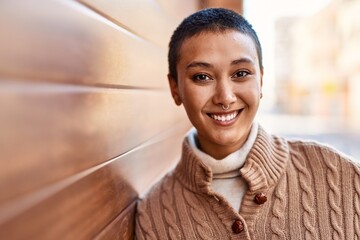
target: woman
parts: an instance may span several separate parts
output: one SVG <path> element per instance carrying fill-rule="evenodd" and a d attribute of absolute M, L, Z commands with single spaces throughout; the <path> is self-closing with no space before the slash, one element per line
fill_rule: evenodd
<path fill-rule="evenodd" d="M 269 135 L 254 119 L 262 96 L 262 80 L 263 72 L 261 47 L 255 31 L 245 19 L 232 11 L 223 9 L 207 9 L 196 13 L 185 19 L 174 32 L 169 47 L 169 73 L 168 78 L 173 99 L 177 105 L 183 105 L 194 128 L 184 139 L 181 160 L 175 169 L 167 175 L 139 202 L 136 227 L 136 235 L 138 239 L 308 239 L 360 239 L 360 169 L 342 154 L 335 150 L 314 142 L 292 141 L 276 136 Z"/>

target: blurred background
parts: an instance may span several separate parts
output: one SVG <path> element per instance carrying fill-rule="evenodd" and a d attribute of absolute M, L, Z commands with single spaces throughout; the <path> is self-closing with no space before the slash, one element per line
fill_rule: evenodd
<path fill-rule="evenodd" d="M 291 1 L 276 0 L 269 3 L 258 0 L 252 0 L 244 2 L 244 15 L 253 25 L 256 30 L 263 45 L 265 73 L 264 84 L 264 97 L 262 101 L 262 108 L 259 115 L 259 121 L 274 132 L 290 136 L 314 139 L 334 146 L 359 160 L 360 154 L 360 27 L 360 0 L 319 0 Z"/>

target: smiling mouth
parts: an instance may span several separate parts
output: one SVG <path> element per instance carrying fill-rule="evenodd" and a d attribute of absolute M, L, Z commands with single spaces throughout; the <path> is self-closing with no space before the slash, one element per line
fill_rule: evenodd
<path fill-rule="evenodd" d="M 242 109 L 227 113 L 211 113 L 207 114 L 208 116 L 217 121 L 223 122 L 227 122 L 232 120 L 236 118 L 243 109 Z"/>

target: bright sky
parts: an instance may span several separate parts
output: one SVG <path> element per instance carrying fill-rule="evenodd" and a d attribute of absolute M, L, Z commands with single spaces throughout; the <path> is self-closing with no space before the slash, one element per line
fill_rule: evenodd
<path fill-rule="evenodd" d="M 257 0 L 244 0 L 244 6 L 245 18 L 251 23 L 258 34 L 263 50 L 263 58 L 265 73 L 263 81 L 264 81 L 264 98 L 267 100 L 262 102 L 262 106 L 264 110 L 270 109 L 274 103 L 274 60 L 275 56 L 274 47 L 275 46 L 274 39 L 275 35 L 274 24 L 277 18 L 288 16 L 305 16 L 313 14 L 317 12 L 328 4 L 331 0 L 275 0 L 271 1 Z"/>

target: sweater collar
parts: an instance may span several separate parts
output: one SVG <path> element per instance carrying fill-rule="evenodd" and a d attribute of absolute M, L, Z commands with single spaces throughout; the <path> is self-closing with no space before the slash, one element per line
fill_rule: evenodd
<path fill-rule="evenodd" d="M 287 143 L 284 139 L 270 135 L 259 125 L 258 132 L 255 142 L 247 157 L 244 165 L 240 170 L 241 175 L 247 183 L 250 191 L 257 191 L 268 188 L 276 183 L 281 175 L 284 171 L 288 158 L 289 152 Z M 175 174 L 180 181 L 191 191 L 198 192 L 209 193 L 213 174 L 210 168 L 203 163 L 193 151 L 186 138 L 183 143 L 183 148 L 181 160 L 178 164 L 175 170 Z"/>
<path fill-rule="evenodd" d="M 223 159 L 217 160 L 212 157 L 199 149 L 197 142 L 197 132 L 195 128 L 192 128 L 188 133 L 186 137 L 187 142 L 192 149 L 193 153 L 206 165 L 210 168 L 213 174 L 213 178 L 222 178 L 235 177 L 240 175 L 239 169 L 244 165 L 247 156 L 255 141 L 257 135 L 258 127 L 257 122 L 253 122 L 248 138 L 240 149 L 230 154 Z"/>

